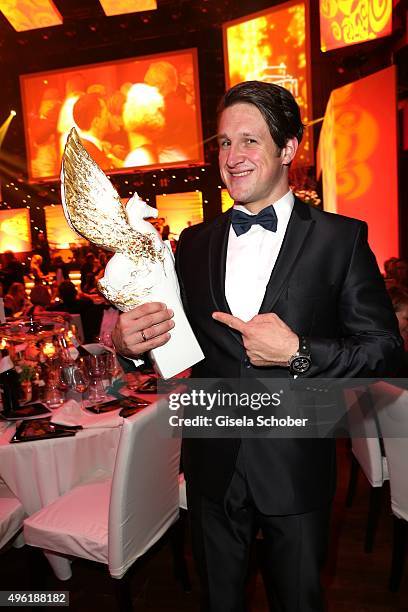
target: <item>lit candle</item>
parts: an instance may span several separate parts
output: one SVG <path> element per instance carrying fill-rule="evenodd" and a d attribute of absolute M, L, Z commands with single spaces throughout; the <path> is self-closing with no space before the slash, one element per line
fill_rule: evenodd
<path fill-rule="evenodd" d="M 43 348 L 43 352 L 45 356 L 50 357 L 54 356 L 56 351 L 55 347 L 52 342 L 46 342 Z"/>

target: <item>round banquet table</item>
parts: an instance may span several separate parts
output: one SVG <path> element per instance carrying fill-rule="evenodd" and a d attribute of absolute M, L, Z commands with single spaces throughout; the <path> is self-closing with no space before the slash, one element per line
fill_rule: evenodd
<path fill-rule="evenodd" d="M 0 429 L 0 476 L 21 502 L 27 514 L 31 515 L 74 487 L 90 479 L 112 475 L 121 430 L 121 426 L 107 427 L 94 427 L 78 431 L 75 436 L 16 443 L 9 443 L 15 431 L 15 424 L 2 422 Z M 67 558 L 55 553 L 45 552 L 48 559 L 57 577 L 65 581 L 71 577 L 70 563 Z"/>

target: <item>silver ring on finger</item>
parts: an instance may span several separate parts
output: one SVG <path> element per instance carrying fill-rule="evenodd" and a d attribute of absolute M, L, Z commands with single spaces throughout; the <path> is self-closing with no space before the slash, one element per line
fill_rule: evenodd
<path fill-rule="evenodd" d="M 140 332 L 143 340 L 143 342 L 147 342 L 148 339 L 145 334 L 144 330 L 140 330 L 142 331 Z"/>

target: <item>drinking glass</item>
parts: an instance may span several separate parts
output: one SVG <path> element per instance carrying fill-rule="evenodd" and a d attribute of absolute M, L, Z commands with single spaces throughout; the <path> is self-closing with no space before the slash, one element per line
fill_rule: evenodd
<path fill-rule="evenodd" d="M 106 369 L 104 355 L 90 355 L 85 358 L 85 362 L 89 372 L 91 379 L 89 394 L 89 400 L 98 403 L 103 401 L 107 398 L 104 389 L 102 379 Z"/>
<path fill-rule="evenodd" d="M 75 367 L 72 372 L 72 383 L 73 387 L 77 392 L 81 394 L 81 408 L 84 409 L 84 402 L 83 395 L 88 388 L 89 384 L 89 378 L 88 374 L 85 369 L 80 367 Z"/>
<path fill-rule="evenodd" d="M 61 406 L 64 402 L 64 398 L 62 393 L 59 387 L 58 381 L 56 377 L 49 379 L 47 385 L 45 393 L 45 402 L 48 408 L 54 409 Z"/>
<path fill-rule="evenodd" d="M 109 351 L 104 355 L 105 361 L 105 371 L 108 376 L 109 386 L 112 384 L 112 379 L 119 371 L 119 365 L 117 361 L 116 354 Z"/>
<path fill-rule="evenodd" d="M 64 402 L 64 398 L 61 392 L 60 387 L 60 380 L 58 368 L 50 368 L 48 371 L 47 382 L 45 392 L 45 402 L 48 408 L 57 408 Z"/>
<path fill-rule="evenodd" d="M 72 386 L 72 376 L 74 365 L 62 365 L 58 367 L 58 385 L 60 389 L 65 392 L 69 390 Z"/>

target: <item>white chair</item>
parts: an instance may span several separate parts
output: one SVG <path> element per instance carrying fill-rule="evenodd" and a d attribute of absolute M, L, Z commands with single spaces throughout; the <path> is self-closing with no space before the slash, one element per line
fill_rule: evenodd
<path fill-rule="evenodd" d="M 370 395 L 361 389 L 345 389 L 345 397 L 351 441 L 352 459 L 351 463 L 349 483 L 346 502 L 346 507 L 351 507 L 356 490 L 358 473 L 360 467 L 371 486 L 364 549 L 367 553 L 372 552 L 382 499 L 383 485 L 388 478 L 388 469 L 387 460 L 382 451 L 379 436 L 379 429 L 373 411 Z"/>
<path fill-rule="evenodd" d="M 408 391 L 402 389 L 385 382 L 381 382 L 371 386 L 371 393 L 375 410 L 378 420 L 388 463 L 391 498 L 391 507 L 394 517 L 393 551 L 389 585 L 391 591 L 397 591 L 401 582 L 406 554 L 408 537 Z"/>
<path fill-rule="evenodd" d="M 164 400 L 124 420 L 114 470 L 112 478 L 92 481 L 76 487 L 27 519 L 24 524 L 24 534 L 28 544 L 66 555 L 72 555 L 100 562 L 107 565 L 112 578 L 122 578 L 134 561 L 151 548 L 177 519 L 179 514 L 179 489 L 178 480 L 180 449 L 180 439 L 172 436 L 172 429 L 169 424 L 167 404 Z M 118 592 L 120 609 L 131 609 L 131 599 L 127 581 L 122 580 Z"/>
<path fill-rule="evenodd" d="M 21 534 L 16 538 L 16 536 L 22 528 L 24 519 L 26 515 L 22 505 L 18 499 L 13 494 L 4 482 L 0 479 L 0 550 L 15 537 L 15 546 L 18 547 L 24 544 L 24 541 Z"/>

